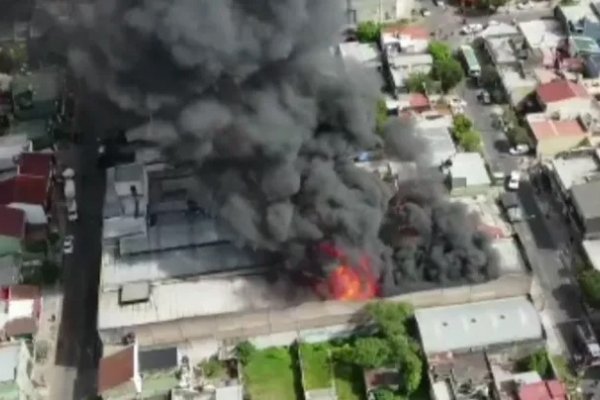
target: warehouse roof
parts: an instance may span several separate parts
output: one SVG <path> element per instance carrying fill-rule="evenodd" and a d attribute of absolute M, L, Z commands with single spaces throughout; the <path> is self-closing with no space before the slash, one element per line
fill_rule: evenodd
<path fill-rule="evenodd" d="M 583 184 L 574 185 L 571 190 L 573 201 L 584 219 L 600 217 L 600 196 L 597 195 L 600 193 L 600 180 Z"/>
<path fill-rule="evenodd" d="M 417 310 L 415 314 L 422 340 L 424 351 L 428 354 L 466 350 L 473 348 L 484 348 L 489 346 L 542 338 L 542 327 L 537 313 L 532 303 L 524 297 L 514 297 L 505 299 L 441 307 L 428 308 Z"/>

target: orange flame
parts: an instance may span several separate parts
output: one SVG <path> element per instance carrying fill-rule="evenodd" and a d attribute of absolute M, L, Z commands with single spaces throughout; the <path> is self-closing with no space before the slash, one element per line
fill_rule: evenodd
<path fill-rule="evenodd" d="M 361 262 L 361 268 L 359 269 L 343 264 L 334 269 L 330 275 L 329 282 L 330 292 L 334 299 L 345 301 L 354 301 L 371 299 L 377 295 L 377 286 L 369 265 L 366 259 Z"/>

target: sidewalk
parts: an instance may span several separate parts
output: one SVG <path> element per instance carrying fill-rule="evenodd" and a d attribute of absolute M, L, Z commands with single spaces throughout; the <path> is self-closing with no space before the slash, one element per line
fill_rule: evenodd
<path fill-rule="evenodd" d="M 32 379 L 39 393 L 41 398 L 48 398 L 49 394 L 51 378 L 53 369 L 56 368 L 55 361 L 55 357 L 62 304 L 63 296 L 58 287 L 52 288 L 42 288 L 42 294 L 43 300 L 38 329 L 34 342 L 34 364 L 32 374 Z"/>

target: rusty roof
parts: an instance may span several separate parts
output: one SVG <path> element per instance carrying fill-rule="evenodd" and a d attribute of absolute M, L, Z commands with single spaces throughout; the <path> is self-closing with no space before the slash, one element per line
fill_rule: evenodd
<path fill-rule="evenodd" d="M 117 387 L 128 382 L 134 377 L 135 371 L 135 346 L 130 346 L 125 349 L 101 359 L 99 364 L 98 381 L 98 393 L 102 393 L 106 391 Z"/>

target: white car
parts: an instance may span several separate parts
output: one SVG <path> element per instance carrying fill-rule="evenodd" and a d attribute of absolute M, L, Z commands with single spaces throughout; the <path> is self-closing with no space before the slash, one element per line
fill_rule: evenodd
<path fill-rule="evenodd" d="M 63 253 L 67 255 L 73 254 L 74 250 L 74 238 L 72 235 L 68 235 L 64 237 L 63 246 Z"/>
<path fill-rule="evenodd" d="M 511 155 L 524 155 L 529 153 L 530 151 L 530 147 L 526 144 L 517 144 L 516 146 L 512 147 L 508 150 Z"/>
<path fill-rule="evenodd" d="M 463 99 L 459 97 L 451 97 L 447 99 L 450 106 L 461 107 L 465 107 L 467 106 L 467 102 Z"/>
<path fill-rule="evenodd" d="M 472 31 L 470 25 L 465 25 L 461 27 L 460 32 L 460 33 L 465 35 L 468 34 L 472 33 Z"/>
<path fill-rule="evenodd" d="M 509 180 L 507 185 L 509 190 L 518 190 L 519 186 L 520 186 L 521 174 L 519 171 L 512 171 L 510 175 Z"/>
<path fill-rule="evenodd" d="M 475 33 L 482 31 L 484 29 L 483 25 L 478 23 L 474 23 L 469 25 L 472 32 Z"/>

